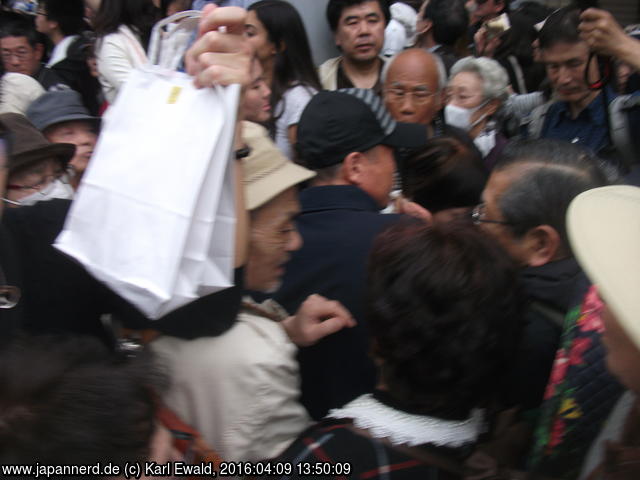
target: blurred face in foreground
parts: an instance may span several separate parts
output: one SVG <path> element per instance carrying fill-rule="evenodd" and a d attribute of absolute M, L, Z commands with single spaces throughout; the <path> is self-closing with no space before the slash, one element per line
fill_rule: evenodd
<path fill-rule="evenodd" d="M 272 292 L 278 289 L 290 252 L 297 250 L 302 246 L 302 240 L 295 226 L 294 219 L 300 210 L 296 187 L 290 187 L 259 208 L 251 212 L 251 229 L 248 261 L 246 267 L 245 277 L 246 287 L 251 290 L 267 292 Z"/>

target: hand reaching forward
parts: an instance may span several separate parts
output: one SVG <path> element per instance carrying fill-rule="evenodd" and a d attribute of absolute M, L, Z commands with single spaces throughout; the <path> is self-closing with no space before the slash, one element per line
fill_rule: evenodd
<path fill-rule="evenodd" d="M 299 308 L 295 315 L 289 317 L 282 321 L 282 325 L 287 333 L 292 342 L 299 346 L 307 346 L 315 344 L 321 339 L 346 327 L 352 328 L 357 324 L 346 308 L 339 302 L 335 301 L 331 301 L 320 295 L 313 294 L 306 299 Z"/>

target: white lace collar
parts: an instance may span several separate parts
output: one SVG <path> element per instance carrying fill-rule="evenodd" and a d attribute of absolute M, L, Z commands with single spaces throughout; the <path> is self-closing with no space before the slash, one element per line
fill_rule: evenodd
<path fill-rule="evenodd" d="M 463 421 L 455 421 L 439 419 L 434 417 L 407 413 L 388 406 L 375 399 L 372 394 L 365 394 L 349 403 L 341 408 L 331 410 L 328 414 L 327 418 L 352 418 L 354 426 L 367 430 L 374 438 L 387 438 L 393 445 L 402 445 L 415 446 L 429 443 L 435 445 L 455 448 L 476 441 L 483 428 L 483 411 L 479 409 L 474 409 L 470 417 Z"/>

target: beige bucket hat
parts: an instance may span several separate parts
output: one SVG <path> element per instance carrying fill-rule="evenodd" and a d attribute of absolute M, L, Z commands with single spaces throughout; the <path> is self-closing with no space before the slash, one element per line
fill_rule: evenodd
<path fill-rule="evenodd" d="M 265 128 L 257 124 L 244 121 L 242 135 L 243 140 L 252 151 L 243 161 L 246 209 L 253 210 L 263 205 L 287 189 L 313 177 L 316 173 L 292 162 L 280 151 L 269 137 Z"/>

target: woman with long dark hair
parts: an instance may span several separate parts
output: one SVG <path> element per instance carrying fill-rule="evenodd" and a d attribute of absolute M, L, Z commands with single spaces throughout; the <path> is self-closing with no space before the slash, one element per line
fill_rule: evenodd
<path fill-rule="evenodd" d="M 295 144 L 297 123 L 304 108 L 313 95 L 321 88 L 313 62 L 306 32 L 300 16 L 293 6 L 283 0 L 262 0 L 250 6 L 244 33 L 256 49 L 256 54 L 262 66 L 267 83 L 271 88 L 271 102 L 273 117 L 269 126 L 276 144 L 290 159 L 294 159 L 293 145 Z"/>
<path fill-rule="evenodd" d="M 103 0 L 94 19 L 94 28 L 97 34 L 96 55 L 99 78 L 106 100 L 111 103 L 115 100 L 118 90 L 126 80 L 131 70 L 147 62 L 146 52 L 153 25 L 159 18 L 159 11 L 152 0 Z"/>

